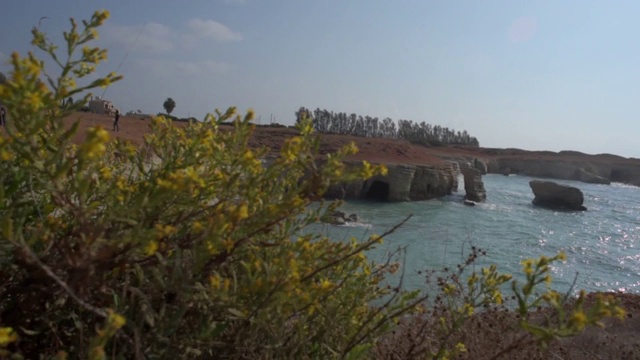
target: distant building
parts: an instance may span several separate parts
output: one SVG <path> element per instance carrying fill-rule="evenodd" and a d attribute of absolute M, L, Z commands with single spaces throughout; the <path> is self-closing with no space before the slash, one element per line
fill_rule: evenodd
<path fill-rule="evenodd" d="M 111 101 L 106 100 L 95 97 L 89 101 L 88 106 L 90 112 L 100 114 L 114 115 L 116 110 L 116 109 Z"/>

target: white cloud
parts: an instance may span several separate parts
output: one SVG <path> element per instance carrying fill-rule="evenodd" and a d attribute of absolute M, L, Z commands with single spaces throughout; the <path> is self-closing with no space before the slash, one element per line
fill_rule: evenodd
<path fill-rule="evenodd" d="M 230 42 L 242 40 L 242 35 L 233 31 L 226 26 L 213 20 L 193 19 L 188 22 L 187 26 L 195 35 L 201 37 L 213 38 L 216 42 Z"/>
<path fill-rule="evenodd" d="M 204 38 L 210 38 L 219 43 L 232 42 L 242 40 L 242 34 L 233 31 L 226 26 L 213 20 L 193 19 L 186 23 L 186 31 L 178 31 L 159 23 L 149 23 L 142 25 L 116 25 L 106 24 L 102 32 L 103 38 L 108 44 L 108 46 L 119 45 L 131 51 L 153 52 L 155 53 L 168 52 L 180 48 L 186 48 L 191 49 L 197 47 L 200 40 Z"/>
<path fill-rule="evenodd" d="M 105 40 L 113 44 L 118 44 L 135 51 L 136 50 L 156 52 L 166 52 L 171 50 L 175 47 L 174 43 L 178 34 L 165 25 L 154 23 L 148 23 L 144 25 L 127 26 L 107 25 L 106 24 L 102 32 Z"/>

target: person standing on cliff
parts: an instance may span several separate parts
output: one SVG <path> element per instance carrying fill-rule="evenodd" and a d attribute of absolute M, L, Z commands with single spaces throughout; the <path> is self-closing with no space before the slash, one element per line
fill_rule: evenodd
<path fill-rule="evenodd" d="M 119 112 L 117 109 L 115 112 L 115 116 L 113 126 L 113 131 L 115 131 L 119 132 L 119 116 L 120 118 Z"/>

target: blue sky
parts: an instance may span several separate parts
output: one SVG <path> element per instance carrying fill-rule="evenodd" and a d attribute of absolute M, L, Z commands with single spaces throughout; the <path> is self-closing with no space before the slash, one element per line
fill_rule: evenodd
<path fill-rule="evenodd" d="M 469 131 L 486 147 L 514 147 L 532 150 L 576 150 L 588 153 L 611 153 L 640 158 L 638 113 L 640 109 L 640 29 L 638 1 L 545 1 L 489 0 L 485 1 L 323 0 L 193 0 L 180 2 L 160 0 L 108 1 L 29 0 L 3 3 L 0 38 L 0 71 L 7 72 L 6 58 L 13 50 L 23 54 L 30 50 L 30 30 L 44 16 L 39 28 L 55 38 L 68 28 L 68 17 L 87 18 L 98 8 L 108 8 L 112 16 L 100 31 L 99 45 L 109 48 L 109 61 L 98 68 L 102 74 L 117 70 L 126 77 L 103 93 L 123 111 L 161 112 L 164 99 L 171 96 L 177 103 L 175 115 L 201 117 L 217 108 L 236 106 L 241 110 L 253 108 L 263 122 L 293 123 L 295 111 L 301 106 L 396 119 L 408 119 Z"/>

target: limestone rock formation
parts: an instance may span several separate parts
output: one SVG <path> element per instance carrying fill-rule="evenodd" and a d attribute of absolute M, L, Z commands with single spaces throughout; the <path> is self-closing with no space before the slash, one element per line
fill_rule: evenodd
<path fill-rule="evenodd" d="M 550 181 L 532 180 L 529 184 L 535 196 L 534 200 L 531 202 L 535 205 L 551 209 L 564 210 L 577 210 L 581 211 L 588 210 L 583 205 L 584 199 L 582 191 L 580 189 L 566 185 L 559 184 Z"/>
<path fill-rule="evenodd" d="M 449 162 L 439 166 L 417 166 L 411 186 L 410 199 L 414 201 L 427 200 L 448 195 L 450 195 L 453 191 L 457 191 L 459 170 L 456 163 Z"/>
<path fill-rule="evenodd" d="M 357 181 L 345 184 L 338 184 L 331 186 L 325 194 L 326 198 L 355 199 L 368 199 L 380 201 L 415 201 L 431 199 L 448 195 L 457 190 L 457 178 L 459 174 L 457 165 L 449 162 L 437 165 L 387 165 L 388 172 L 386 176 L 377 176 L 365 181 Z M 359 163 L 347 163 L 348 166 L 359 166 Z"/>
<path fill-rule="evenodd" d="M 482 159 L 476 158 L 473 161 L 473 167 L 478 170 L 479 170 L 482 175 L 487 174 L 487 165 Z"/>
<path fill-rule="evenodd" d="M 608 185 L 612 182 L 610 180 L 601 176 L 595 174 L 582 168 L 577 168 L 575 172 L 575 176 L 576 180 L 581 181 L 586 183 L 599 184 L 603 184 Z"/>
<path fill-rule="evenodd" d="M 329 215 L 321 220 L 332 225 L 343 225 L 350 222 L 359 222 L 359 218 L 357 214 L 353 213 L 348 215 L 341 211 L 334 211 Z"/>
<path fill-rule="evenodd" d="M 470 200 L 476 202 L 481 202 L 486 200 L 486 190 L 485 190 L 481 172 L 477 169 L 469 166 L 462 168 L 462 173 L 464 177 L 465 189 L 466 192 L 465 199 Z"/>
<path fill-rule="evenodd" d="M 416 166 L 408 165 L 395 165 L 393 166 L 388 166 L 388 173 L 385 179 L 388 184 L 388 192 L 387 201 L 410 201 L 411 186 L 417 169 Z"/>
<path fill-rule="evenodd" d="M 507 157 L 492 159 L 487 162 L 487 169 L 488 173 L 508 174 L 519 174 L 534 177 L 538 177 L 567 180 L 574 180 L 588 183 L 603 184 L 609 184 L 612 182 L 620 182 L 640 186 L 640 166 L 627 165 L 629 166 L 616 165 L 605 161 L 588 161 L 568 160 L 544 158 Z"/>
<path fill-rule="evenodd" d="M 452 191 L 457 193 L 459 184 L 458 180 L 459 176 L 461 173 L 459 163 L 456 161 L 449 161 L 447 162 L 451 165 L 451 169 L 453 178 L 453 182 Z"/>

